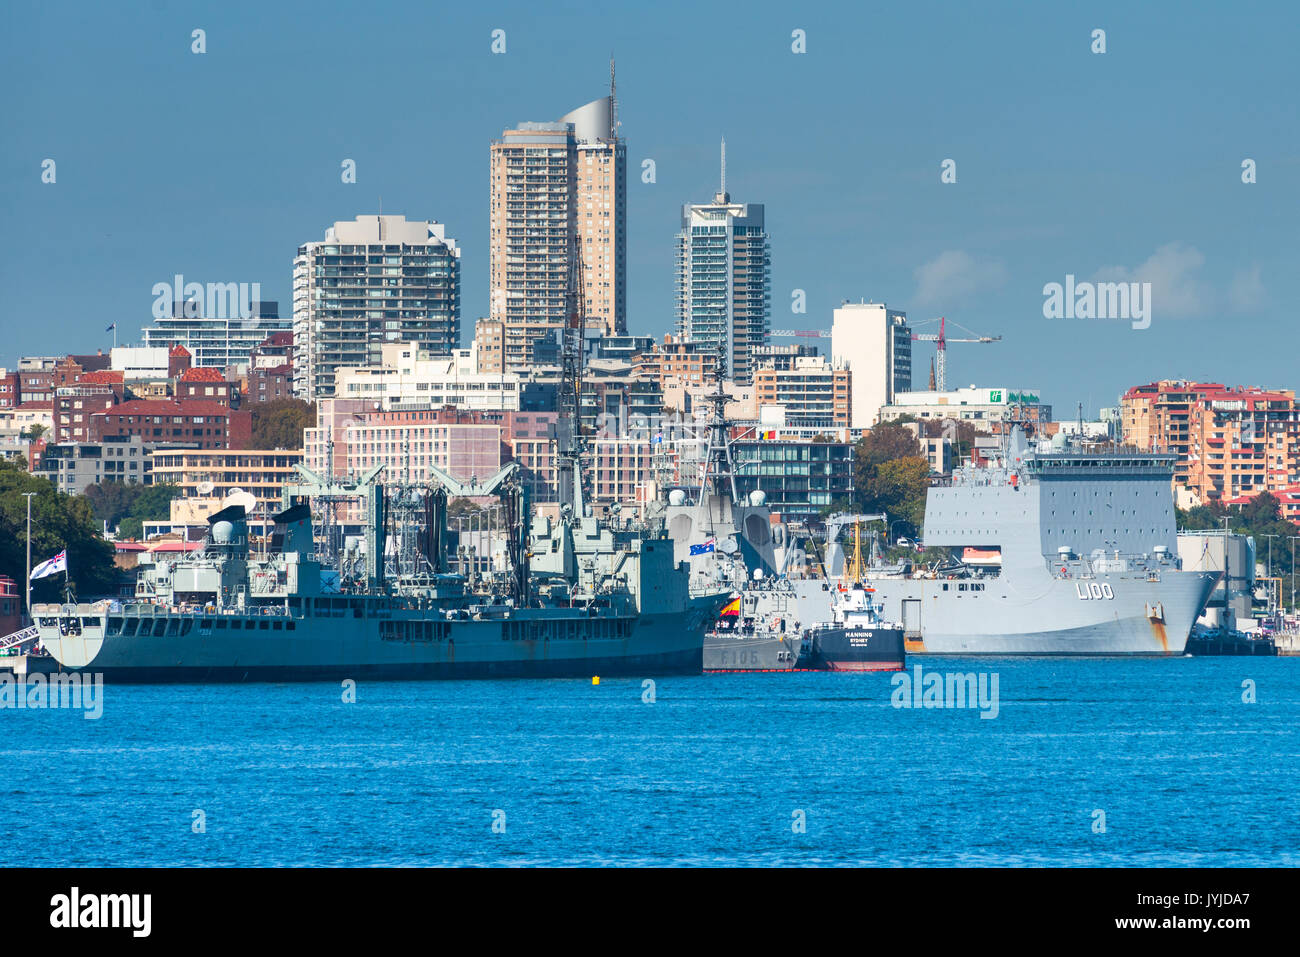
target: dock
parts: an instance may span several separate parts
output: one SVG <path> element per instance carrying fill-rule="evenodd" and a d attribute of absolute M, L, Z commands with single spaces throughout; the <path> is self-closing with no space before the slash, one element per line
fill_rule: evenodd
<path fill-rule="evenodd" d="M 1239 633 L 1223 633 L 1215 632 L 1203 635 L 1189 637 L 1185 649 L 1186 653 L 1195 656 L 1276 656 L 1280 654 L 1279 648 L 1272 637 L 1266 636 L 1254 637 Z"/>

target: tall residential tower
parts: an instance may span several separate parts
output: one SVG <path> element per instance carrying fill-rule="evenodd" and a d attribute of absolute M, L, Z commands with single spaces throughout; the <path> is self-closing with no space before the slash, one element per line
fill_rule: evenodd
<path fill-rule="evenodd" d="M 620 136 L 611 62 L 611 95 L 591 102 L 550 123 L 522 123 L 491 144 L 490 201 L 490 320 L 502 322 L 501 356 L 484 355 L 485 363 L 506 369 L 527 366 L 534 342 L 563 323 L 571 254 L 576 239 L 581 252 L 586 322 L 608 335 L 626 335 L 626 144 Z"/>
<path fill-rule="evenodd" d="M 327 230 L 325 240 L 306 243 L 298 249 L 293 273 L 294 394 L 309 401 L 334 395 L 335 370 L 341 367 L 373 365 L 381 361 L 383 344 L 397 342 L 412 343 L 433 354 L 448 355 L 460 345 L 460 251 L 441 223 L 409 220 L 399 215 L 363 215 L 354 222 L 337 222 Z"/>
<path fill-rule="evenodd" d="M 742 383 L 751 383 L 755 369 L 754 350 L 767 342 L 770 320 L 770 249 L 764 222 L 764 205 L 732 203 L 725 184 L 725 140 L 722 145 L 722 172 L 720 189 L 712 203 L 683 205 L 682 227 L 677 237 L 677 330 L 683 342 L 707 344 L 711 351 L 722 348 L 726 378 Z"/>

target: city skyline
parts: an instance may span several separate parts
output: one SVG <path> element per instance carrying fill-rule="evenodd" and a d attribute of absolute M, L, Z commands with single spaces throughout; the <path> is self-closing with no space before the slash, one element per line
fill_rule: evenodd
<path fill-rule="evenodd" d="M 925 11 L 791 12 L 762 4 L 741 22 L 689 7 L 690 31 L 658 7 L 598 27 L 578 16 L 558 23 L 522 5 L 484 15 L 463 11 L 360 14 L 346 42 L 302 26 L 299 6 L 84 12 L 78 32 L 51 30 L 53 15 L 33 5 L 7 9 L 3 71 L 15 91 L 3 176 L 11 228 L 3 240 L 7 346 L 0 364 L 52 350 L 48 329 L 58 327 L 60 346 L 87 353 L 111 345 L 104 328 L 115 322 L 124 345 L 149 323 L 153 285 L 178 273 L 202 282 L 255 282 L 288 313 L 294 248 L 335 222 L 381 211 L 443 223 L 463 250 L 462 344 L 488 310 L 488 143 L 519 121 L 554 116 L 607 91 L 609 53 L 618 60 L 620 130 L 628 145 L 628 333 L 660 337 L 674 328 L 673 253 L 681 205 L 705 201 L 717 189 L 717 140 L 729 142 L 728 191 L 765 207 L 772 250 L 772 328 L 827 329 L 841 300 L 871 299 L 905 311 L 915 329 L 939 314 L 1002 343 L 952 348 L 948 384 L 1042 381 L 1045 401 L 1094 413 L 1133 384 L 1175 377 L 1294 389 L 1287 349 L 1210 346 L 1227 332 L 1239 343 L 1286 339 L 1286 277 L 1295 258 L 1296 116 L 1287 92 L 1299 85 L 1284 41 L 1298 14 L 1282 5 L 1263 6 L 1279 27 L 1260 36 L 1251 23 L 1194 10 L 1023 10 L 1015 27 L 943 4 Z M 1152 282 L 1150 328 L 1118 320 L 1044 319 L 1044 285 L 1068 280 Z M 330 86 L 332 97 L 301 97 L 300 80 L 344 45 L 359 76 L 380 63 L 400 96 L 371 103 L 374 81 Z M 750 60 L 762 66 L 758 83 L 727 83 Z M 190 53 L 194 28 L 205 30 L 206 53 Z M 492 54 L 492 30 L 505 29 L 506 53 Z M 1107 30 L 1106 53 L 1091 52 L 1095 28 Z M 364 123 L 334 123 L 364 107 L 374 112 Z M 357 183 L 341 182 L 341 163 L 355 161 Z M 42 183 L 43 160 L 56 160 L 56 182 Z M 928 368 L 932 348 L 917 345 L 916 369 Z M 1257 163 L 1257 183 L 1242 182 L 1245 160 Z M 794 30 L 806 33 L 806 53 L 792 51 Z M 956 182 L 942 183 L 945 160 L 953 160 Z M 670 55 L 693 69 L 667 70 Z M 802 291 L 807 312 L 790 311 Z"/>

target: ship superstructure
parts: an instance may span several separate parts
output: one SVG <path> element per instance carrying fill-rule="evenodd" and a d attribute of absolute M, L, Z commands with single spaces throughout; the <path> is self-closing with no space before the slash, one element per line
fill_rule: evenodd
<path fill-rule="evenodd" d="M 1177 554 L 1171 482 L 1174 456 L 1119 448 L 1084 448 L 1059 435 L 1049 442 L 1031 440 L 1024 424 L 1008 423 L 1000 453 L 955 469 L 950 482 L 929 488 L 924 527 L 924 545 L 949 549 L 949 561 L 935 567 L 873 571 L 872 579 L 886 616 L 904 622 L 909 653 L 975 655 L 1182 655 L 1190 630 L 1218 577 L 1213 573 L 1183 571 Z M 826 598 L 812 583 L 799 583 L 801 612 L 815 617 Z"/>

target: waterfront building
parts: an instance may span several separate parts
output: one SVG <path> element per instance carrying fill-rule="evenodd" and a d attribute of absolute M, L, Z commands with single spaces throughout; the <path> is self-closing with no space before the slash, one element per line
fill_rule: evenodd
<path fill-rule="evenodd" d="M 770 250 L 763 205 L 734 203 L 725 188 L 725 144 L 721 187 L 711 203 L 683 205 L 677 243 L 676 266 L 677 332 L 683 342 L 698 344 L 716 356 L 721 348 L 725 377 L 744 383 L 751 382 L 755 368 L 753 351 L 767 342 L 770 328 Z"/>
<path fill-rule="evenodd" d="M 911 335 L 905 312 L 888 308 L 885 304 L 865 302 L 853 303 L 846 302 L 834 310 L 832 329 L 832 362 L 849 370 L 851 378 L 851 426 L 856 429 L 868 429 L 876 424 L 881 408 L 894 402 L 896 394 L 911 391 L 912 375 Z"/>
<path fill-rule="evenodd" d="M 87 487 L 107 481 L 115 481 L 130 484 L 150 484 L 150 478 L 146 446 L 139 435 L 117 435 L 96 442 L 78 441 L 48 444 L 43 451 L 39 464 L 33 468 L 33 473 L 49 479 L 59 491 L 70 495 L 84 493 Z"/>
<path fill-rule="evenodd" d="M 1180 380 L 1163 380 L 1129 389 L 1121 399 L 1123 441 L 1140 449 L 1170 451 L 1177 455 L 1173 480 L 1180 507 L 1255 496 L 1264 491 L 1276 493 L 1300 483 L 1300 410 L 1293 390 L 1273 390 Z"/>
<path fill-rule="evenodd" d="M 836 368 L 822 355 L 773 355 L 754 374 L 754 386 L 760 418 L 764 406 L 783 406 L 785 424 L 813 427 L 849 427 L 851 418 L 850 372 L 844 368 Z"/>
<path fill-rule="evenodd" d="M 247 361 L 252 350 L 272 334 L 292 330 L 292 320 L 278 317 L 279 307 L 277 301 L 253 302 L 249 317 L 211 318 L 199 315 L 193 305 L 187 311 L 185 303 L 176 303 L 172 315 L 158 318 L 143 330 L 144 347 L 149 348 L 170 348 L 179 344 L 192 357 L 192 365 L 222 369 L 234 364 Z M 169 371 L 169 378 L 177 373 Z"/>
<path fill-rule="evenodd" d="M 901 392 L 895 394 L 893 401 L 881 407 L 878 414 L 878 421 L 883 422 L 903 417 L 935 421 L 952 420 L 971 422 L 978 429 L 987 431 L 989 424 L 1009 418 L 1023 419 L 1045 425 L 1052 420 L 1052 407 L 1041 403 L 1039 389 L 982 388 L 971 385 L 970 387 L 945 391 Z"/>
<path fill-rule="evenodd" d="M 303 452 L 299 450 L 242 450 L 161 448 L 148 452 L 148 466 L 152 484 L 176 486 L 180 491 L 177 501 L 182 503 L 179 509 L 173 509 L 174 524 L 197 525 L 205 523 L 208 516 L 221 508 L 223 500 L 232 493 L 245 492 L 254 496 L 264 518 L 281 510 L 283 486 L 301 479 L 295 467 L 303 461 Z"/>
<path fill-rule="evenodd" d="M 294 392 L 306 401 L 335 395 L 335 375 L 338 368 L 381 363 L 384 344 L 409 342 L 435 354 L 448 354 L 460 344 L 460 250 L 441 224 L 429 221 L 408 221 L 402 215 L 362 215 L 352 222 L 336 222 L 327 230 L 325 239 L 300 245 L 294 261 L 293 340 Z"/>
<path fill-rule="evenodd" d="M 586 325 L 608 335 L 626 334 L 626 144 L 619 134 L 612 81 L 610 95 L 587 104 L 551 123 L 524 123 L 506 131 L 490 146 L 489 320 L 500 323 L 499 340 L 491 345 L 490 360 L 506 371 L 529 364 L 533 342 L 563 323 L 566 312 L 571 263 L 575 248 L 580 250 Z"/>

